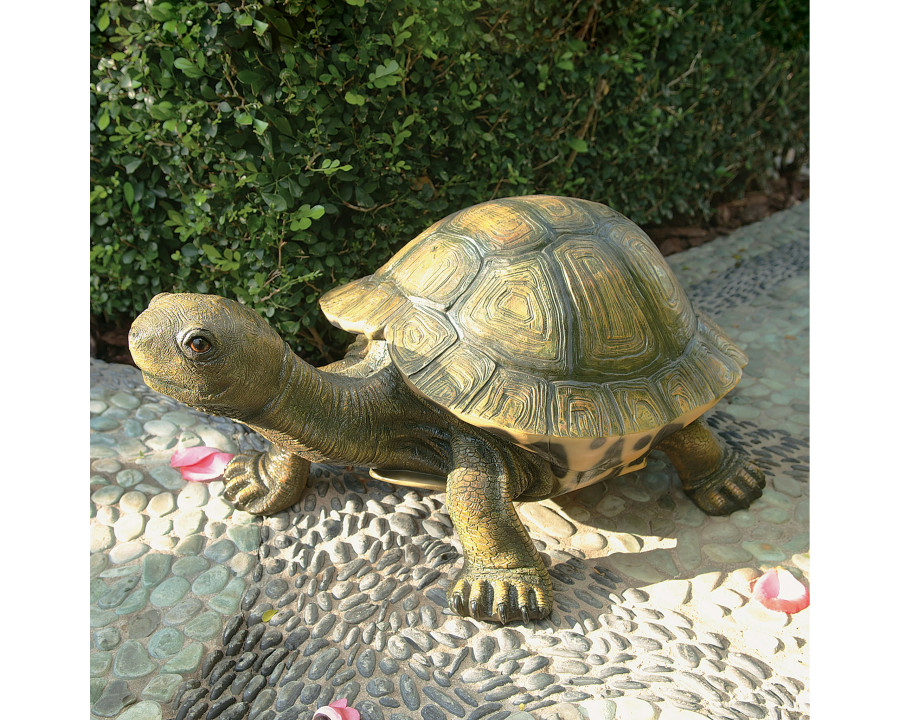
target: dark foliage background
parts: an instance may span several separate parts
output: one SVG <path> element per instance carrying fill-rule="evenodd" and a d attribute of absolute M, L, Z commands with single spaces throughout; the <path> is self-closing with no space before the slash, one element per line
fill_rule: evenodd
<path fill-rule="evenodd" d="M 91 222 L 91 312 L 106 321 L 133 317 L 160 291 L 211 292 L 240 300 L 263 314 L 312 363 L 339 357 L 347 339 L 326 323 L 316 301 L 327 288 L 373 271 L 415 234 L 452 211 L 495 197 L 540 192 L 577 196 L 604 202 L 642 224 L 658 224 L 674 216 L 708 218 L 716 202 L 764 187 L 780 173 L 789 173 L 808 157 L 809 3 L 794 0 L 661 2 L 645 0 L 509 0 L 499 3 L 459 0 L 310 0 L 237 2 L 91 0 Z"/>

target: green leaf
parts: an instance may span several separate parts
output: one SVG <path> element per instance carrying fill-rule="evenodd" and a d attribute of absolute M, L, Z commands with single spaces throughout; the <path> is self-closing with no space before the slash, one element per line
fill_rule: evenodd
<path fill-rule="evenodd" d="M 99 130 L 104 130 L 109 125 L 110 121 L 109 115 L 105 111 L 97 120 L 97 126 Z"/>
<path fill-rule="evenodd" d="M 123 185 L 123 192 L 124 198 L 126 202 L 129 206 L 132 206 L 134 201 L 134 188 L 130 182 L 126 181 Z"/>
<path fill-rule="evenodd" d="M 588 151 L 589 147 L 587 143 L 584 139 L 576 138 L 568 140 L 568 144 L 571 149 L 578 153 L 583 153 Z"/>
<path fill-rule="evenodd" d="M 356 7 L 361 7 L 365 5 L 366 0 L 345 0 L 345 2 L 349 5 Z"/>
<path fill-rule="evenodd" d="M 178 58 L 174 60 L 174 66 L 184 72 L 188 77 L 195 78 L 203 77 L 203 72 L 199 69 L 195 63 L 186 58 Z"/>
<path fill-rule="evenodd" d="M 287 208 L 287 203 L 279 194 L 261 192 L 262 197 L 271 209 L 276 212 L 284 212 Z"/>
<path fill-rule="evenodd" d="M 105 13 L 99 17 L 96 24 L 97 28 L 101 32 L 106 30 L 109 25 L 110 21 L 108 14 Z"/>
<path fill-rule="evenodd" d="M 344 97 L 347 102 L 352 105 L 362 106 L 366 102 L 366 97 L 362 95 L 348 91 Z"/>

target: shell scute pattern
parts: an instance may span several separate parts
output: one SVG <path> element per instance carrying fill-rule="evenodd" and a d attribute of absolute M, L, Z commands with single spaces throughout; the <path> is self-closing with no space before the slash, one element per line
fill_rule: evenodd
<path fill-rule="evenodd" d="M 652 242 L 635 223 L 599 203 L 545 196 L 493 200 L 455 213 L 422 232 L 373 275 L 327 293 L 320 302 L 331 322 L 345 329 L 388 340 L 392 359 L 414 389 L 468 422 L 510 437 L 554 463 L 564 453 L 568 471 L 592 473 L 598 466 L 643 463 L 645 437 L 673 423 L 685 425 L 701 415 L 738 382 L 746 357 L 713 322 L 694 313 L 688 298 Z M 598 437 L 610 438 L 610 442 L 597 444 Z"/>

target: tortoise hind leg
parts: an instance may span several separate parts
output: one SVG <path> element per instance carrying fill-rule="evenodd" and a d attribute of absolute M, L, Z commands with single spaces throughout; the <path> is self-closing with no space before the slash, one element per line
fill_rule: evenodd
<path fill-rule="evenodd" d="M 545 566 L 512 503 L 527 483 L 527 472 L 504 453 L 484 442 L 470 438 L 454 443 L 454 459 L 457 465 L 447 478 L 447 507 L 464 550 L 464 565 L 448 594 L 448 605 L 455 614 L 504 624 L 513 620 L 536 620 L 546 617 L 552 609 L 552 582 Z"/>
<path fill-rule="evenodd" d="M 749 506 L 752 501 L 760 497 L 765 486 L 765 477 L 762 471 L 748 456 L 722 443 L 712 432 L 702 417 L 666 438 L 656 446 L 665 452 L 673 464 L 682 482 L 686 495 L 701 509 L 709 515 L 726 515 Z"/>
<path fill-rule="evenodd" d="M 238 509 L 254 514 L 267 515 L 286 509 L 299 500 L 307 484 L 310 462 L 302 457 L 273 444 L 266 453 L 255 452 L 235 456 L 225 469 L 224 495 Z"/>

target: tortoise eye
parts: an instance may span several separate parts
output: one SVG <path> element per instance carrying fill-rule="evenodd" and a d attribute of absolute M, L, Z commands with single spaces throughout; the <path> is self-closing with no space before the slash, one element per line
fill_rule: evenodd
<path fill-rule="evenodd" d="M 208 352 L 212 345 L 204 338 L 197 336 L 190 340 L 189 345 L 190 349 L 198 354 L 202 354 Z"/>

